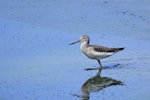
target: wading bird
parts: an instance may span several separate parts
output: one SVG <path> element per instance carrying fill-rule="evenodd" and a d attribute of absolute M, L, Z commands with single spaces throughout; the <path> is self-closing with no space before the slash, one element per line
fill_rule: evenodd
<path fill-rule="evenodd" d="M 83 35 L 79 40 L 74 42 L 68 45 L 76 44 L 74 43 L 82 42 L 80 46 L 81 51 L 85 54 L 88 58 L 97 60 L 100 66 L 99 71 L 97 74 L 100 75 L 102 70 L 102 65 L 100 60 L 104 58 L 106 58 L 113 55 L 114 54 L 122 50 L 124 50 L 124 48 L 112 48 L 101 46 L 95 45 L 91 45 L 89 44 L 90 40 L 88 35 Z"/>

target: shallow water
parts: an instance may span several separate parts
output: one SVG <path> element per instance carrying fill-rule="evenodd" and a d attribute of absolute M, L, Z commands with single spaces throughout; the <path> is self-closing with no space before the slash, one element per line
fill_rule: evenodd
<path fill-rule="evenodd" d="M 107 77 L 102 77 L 99 75 L 97 75 L 89 79 L 83 84 L 81 88 L 82 94 L 81 96 L 77 95 L 73 95 L 79 97 L 83 100 L 90 100 L 90 94 L 93 92 L 97 92 L 101 90 L 110 86 L 118 85 L 122 85 L 124 84 L 120 81 Z"/>
<path fill-rule="evenodd" d="M 150 41 L 150 36 L 149 32 L 150 22 L 149 12 L 150 10 L 149 1 L 140 0 L 124 1 L 117 0 L 105 1 L 94 0 L 92 3 L 88 0 L 69 1 L 65 0 L 50 0 L 40 1 L 28 0 L 24 1 L 20 0 L 15 0 L 12 2 L 9 0 L 0 0 L 0 12 L 1 10 L 0 19 L 0 100 L 82 100 L 82 90 L 83 84 L 96 75 L 98 66 L 98 62 L 87 58 L 80 52 L 79 44 L 69 46 L 68 44 L 80 38 L 81 35 L 88 34 L 91 39 L 91 44 L 95 44 L 104 45 L 110 47 L 125 47 L 125 50 L 118 53 L 108 58 L 101 61 L 103 66 L 102 77 L 108 77 L 123 82 L 123 85 L 109 86 L 109 87 L 90 92 L 90 100 L 95 100 L 99 99 L 108 100 L 150 100 L 150 86 L 149 88 L 150 80 L 150 55 L 149 51 Z M 86 71 L 85 69 L 96 69 Z"/>

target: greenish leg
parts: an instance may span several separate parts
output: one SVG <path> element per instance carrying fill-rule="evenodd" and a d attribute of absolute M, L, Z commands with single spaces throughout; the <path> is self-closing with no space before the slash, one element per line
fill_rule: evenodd
<path fill-rule="evenodd" d="M 101 75 L 102 67 L 101 63 L 99 59 L 97 59 L 98 62 L 100 66 L 99 70 L 97 74 L 98 75 L 102 76 Z"/>

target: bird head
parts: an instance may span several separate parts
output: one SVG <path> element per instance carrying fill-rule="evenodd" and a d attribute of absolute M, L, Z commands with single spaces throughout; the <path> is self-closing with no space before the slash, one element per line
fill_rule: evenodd
<path fill-rule="evenodd" d="M 89 44 L 89 36 L 88 35 L 84 35 L 82 36 L 81 36 L 79 40 L 76 41 L 69 44 L 70 45 L 80 42 L 88 42 Z"/>

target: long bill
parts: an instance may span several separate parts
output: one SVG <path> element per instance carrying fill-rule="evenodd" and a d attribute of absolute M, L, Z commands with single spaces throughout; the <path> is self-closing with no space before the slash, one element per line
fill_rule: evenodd
<path fill-rule="evenodd" d="M 73 42 L 68 45 L 72 45 L 76 43 L 80 42 L 80 40 Z"/>

